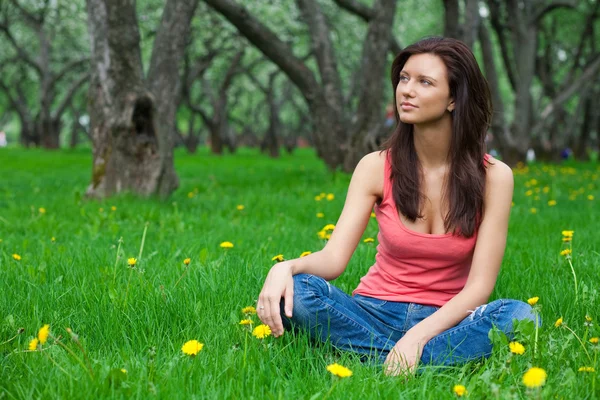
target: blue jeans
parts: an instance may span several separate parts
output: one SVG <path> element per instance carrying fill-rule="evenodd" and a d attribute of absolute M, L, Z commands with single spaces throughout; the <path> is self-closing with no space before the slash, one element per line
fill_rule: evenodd
<path fill-rule="evenodd" d="M 338 349 L 357 353 L 364 357 L 383 364 L 389 352 L 410 328 L 437 311 L 439 307 L 410 303 L 387 301 L 360 295 L 350 296 L 320 277 L 307 274 L 294 275 L 294 293 L 293 314 L 291 319 L 286 317 L 283 312 L 283 299 L 281 310 L 285 329 L 297 328 L 308 333 L 312 339 L 323 342 L 329 342 Z M 432 338 L 424 347 L 420 363 L 438 365 L 452 365 L 489 356 L 492 350 L 492 345 L 488 337 L 489 330 L 494 326 L 512 338 L 512 320 L 535 319 L 531 306 L 521 301 L 500 299 L 479 307 L 455 326 Z"/>

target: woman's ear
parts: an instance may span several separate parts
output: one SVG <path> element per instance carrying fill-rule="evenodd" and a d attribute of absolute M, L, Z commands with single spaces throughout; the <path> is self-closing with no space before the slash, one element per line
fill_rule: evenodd
<path fill-rule="evenodd" d="M 451 99 L 447 108 L 447 109 L 451 114 L 454 111 L 455 107 L 455 103 L 453 99 Z"/>

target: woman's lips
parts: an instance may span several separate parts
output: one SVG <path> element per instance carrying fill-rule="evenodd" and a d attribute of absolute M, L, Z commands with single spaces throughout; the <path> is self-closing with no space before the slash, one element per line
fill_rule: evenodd
<path fill-rule="evenodd" d="M 416 106 L 411 103 L 407 102 L 402 102 L 401 105 L 402 110 L 406 110 L 404 111 L 411 110 L 417 108 L 417 106 Z"/>

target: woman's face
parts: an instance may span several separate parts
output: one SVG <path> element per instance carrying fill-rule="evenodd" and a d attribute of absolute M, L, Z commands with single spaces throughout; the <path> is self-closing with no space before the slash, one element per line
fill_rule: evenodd
<path fill-rule="evenodd" d="M 447 77 L 447 69 L 441 58 L 432 54 L 425 53 L 410 56 L 400 73 L 399 82 L 396 88 L 396 104 L 401 122 L 409 124 L 419 124 L 435 122 L 445 117 L 449 117 L 448 113 L 454 109 L 454 103 L 450 95 L 449 85 Z"/>

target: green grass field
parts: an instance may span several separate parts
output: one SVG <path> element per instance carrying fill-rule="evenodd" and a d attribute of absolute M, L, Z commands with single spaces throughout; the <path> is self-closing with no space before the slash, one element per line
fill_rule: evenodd
<path fill-rule="evenodd" d="M 0 149 L 0 398 L 254 398 L 258 399 L 365 398 L 454 399 L 453 385 L 465 385 L 469 398 L 513 398 L 588 399 L 600 397 L 598 346 L 589 339 L 600 336 L 599 287 L 600 168 L 597 164 L 539 165 L 515 171 L 515 193 L 505 260 L 492 298 L 540 299 L 536 306 L 543 321 L 536 338 L 535 331 L 525 326 L 517 339 L 526 347 L 523 355 L 511 354 L 506 344 L 499 344 L 490 360 L 449 368 L 429 368 L 409 379 L 386 377 L 380 369 L 363 365 L 352 355 L 336 353 L 328 346 L 311 346 L 303 335 L 258 339 L 240 321 L 245 317 L 240 309 L 254 304 L 274 255 L 283 254 L 286 259 L 298 257 L 304 251 L 318 251 L 325 243 L 316 233 L 328 223 L 335 224 L 342 208 L 350 175 L 329 173 L 310 149 L 274 161 L 251 150 L 241 149 L 237 156 L 212 157 L 205 148 L 193 156 L 178 152 L 175 159 L 181 187 L 166 202 L 123 195 L 101 202 L 83 198 L 91 173 L 91 156 L 86 150 L 46 152 L 36 150 Z M 361 241 L 344 274 L 334 284 L 350 292 L 373 263 L 377 244 Z M 523 373 L 533 366 L 545 369 L 547 381 L 541 388 L 529 389 L 522 382 Z M 50 338 L 34 352 L 28 346 L 44 324 L 50 324 Z M 325 368 L 334 361 L 349 368 L 354 374 L 344 379 L 332 376 Z M 205 345 L 195 358 L 181 353 L 182 344 L 194 338 Z M 372 218 L 363 237 L 377 238 L 377 221 Z M 572 243 L 562 242 L 562 230 L 574 230 Z M 573 271 L 561 251 L 572 247 Z M 333 193 L 334 200 L 314 200 L 321 193 Z M 136 268 L 126 266 L 129 257 L 138 257 Z M 220 248 L 223 241 L 233 242 L 233 249 Z M 65 328 L 70 328 L 79 339 L 75 342 Z M 558 328 L 553 325 L 560 316 L 565 323 Z M 145 227 L 147 231 L 142 252 L 140 248 Z"/>

